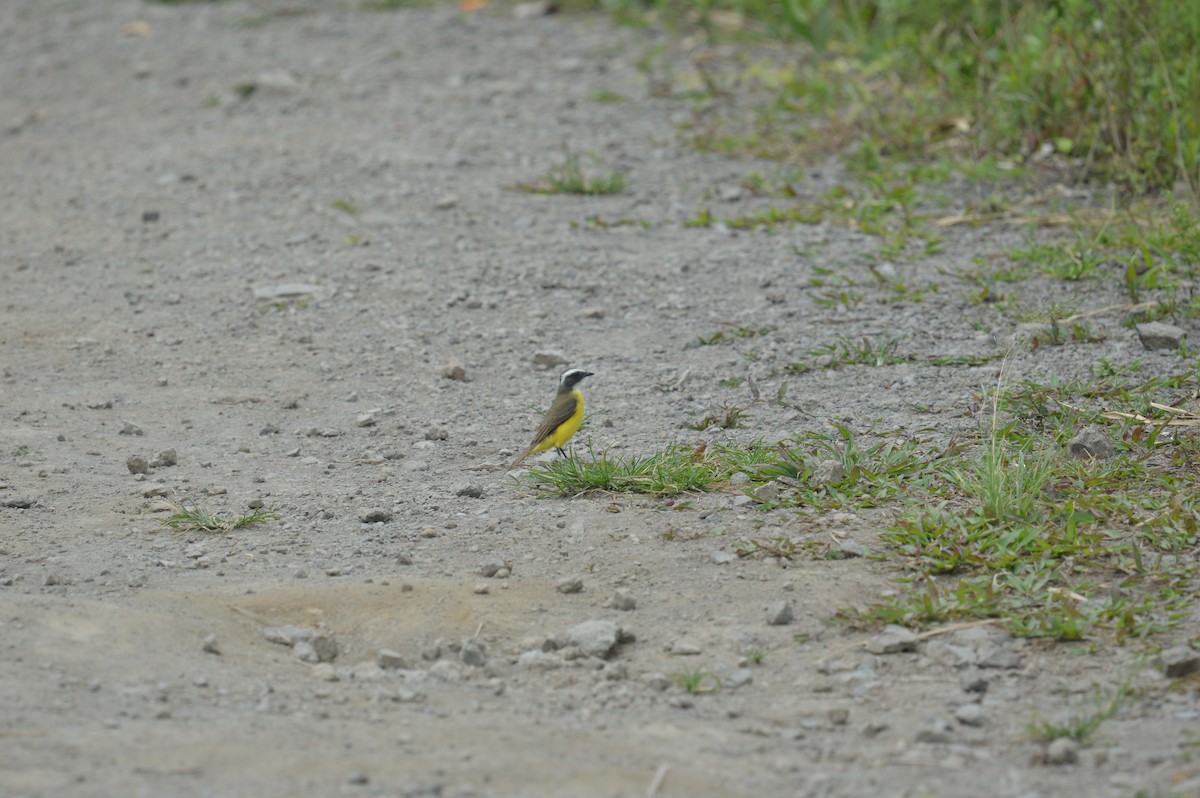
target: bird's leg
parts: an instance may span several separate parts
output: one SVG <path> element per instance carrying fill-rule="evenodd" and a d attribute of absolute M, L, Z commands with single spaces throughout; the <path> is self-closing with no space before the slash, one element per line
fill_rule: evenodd
<path fill-rule="evenodd" d="M 566 459 L 567 455 L 562 447 L 556 447 L 556 451 L 560 454 L 559 455 Z"/>

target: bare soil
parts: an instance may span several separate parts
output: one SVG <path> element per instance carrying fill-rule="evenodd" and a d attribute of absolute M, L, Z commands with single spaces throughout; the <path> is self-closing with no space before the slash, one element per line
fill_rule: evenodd
<path fill-rule="evenodd" d="M 736 486 L 674 502 L 624 495 L 547 498 L 497 468 L 524 447 L 564 365 L 587 368 L 588 423 L 576 439 L 575 454 L 645 455 L 672 445 L 783 439 L 839 421 L 861 431 L 906 429 L 938 445 L 981 426 L 981 397 L 999 368 L 910 364 L 786 373 L 788 364 L 841 337 L 897 340 L 904 352 L 979 357 L 1006 349 L 1011 330 L 977 330 L 982 310 L 955 275 L 1025 239 L 1013 226 L 947 227 L 940 253 L 895 263 L 899 280 L 936 289 L 901 301 L 866 270 L 880 240 L 832 222 L 763 232 L 684 226 L 703 209 L 734 217 L 772 204 L 736 186 L 776 166 L 696 153 L 676 130 L 694 111 L 685 95 L 655 96 L 637 62 L 650 53 L 689 74 L 688 45 L 592 17 L 518 19 L 502 8 L 467 15 L 448 7 L 373 13 L 331 3 L 268 0 L 178 4 L 9 0 L 0 5 L 0 286 L 0 708 L 0 793 L 6 796 L 437 796 L 1198 796 L 1196 692 L 1168 691 L 1152 667 L 1135 677 L 1143 692 L 1105 724 L 1075 762 L 1052 766 L 1028 725 L 1084 707 L 1125 678 L 1144 645 L 1030 643 L 984 625 L 933 636 L 908 653 L 868 654 L 862 644 L 877 634 L 829 622 L 838 610 L 878 600 L 907 572 L 880 538 L 887 510 L 817 514 L 758 510 Z M 1006 368 L 1013 380 L 1085 377 L 1100 356 L 1166 375 L 1179 366 L 1176 354 L 1146 352 L 1114 315 L 1097 317 L 1105 343 L 1015 351 Z M 612 197 L 545 196 L 512 190 L 562 162 L 564 146 L 629 174 L 631 187 Z M 876 557 L 731 558 L 736 540 L 798 538 L 819 554 L 850 538 Z M 224 533 L 172 530 L 162 521 L 184 504 L 238 518 L 259 504 L 278 519 Z M 319 667 L 265 637 L 263 628 L 291 624 L 337 640 L 337 658 Z M 616 621 L 625 637 L 606 657 L 563 646 L 567 631 L 586 620 Z M 832 265 L 853 276 L 862 301 L 831 306 L 809 279 Z M 847 179 L 835 161 L 812 168 L 799 190 L 815 198 Z M 748 408 L 736 429 L 688 429 L 724 404 Z M 1072 301 L 1087 308 L 1121 301 L 1095 284 L 1074 284 Z M 948 215 L 980 198 L 969 184 L 949 184 L 941 206 Z M 722 688 L 689 695 L 671 677 L 701 669 Z M 766 333 L 699 347 L 696 339 L 741 326 Z M 792 406 L 754 400 L 742 377 L 772 398 L 786 381 Z M 1187 640 L 1200 626 L 1194 615 L 1154 646 Z M 768 626 L 767 608 L 788 600 L 795 619 Z M 964 691 L 962 673 L 978 668 L 987 691 Z M 632 611 L 609 606 L 618 587 L 637 600 Z M 373 664 L 386 648 L 407 667 L 382 669 Z M 462 365 L 466 380 L 443 376 L 450 360 Z M 580 575 L 581 593 L 555 587 Z"/>

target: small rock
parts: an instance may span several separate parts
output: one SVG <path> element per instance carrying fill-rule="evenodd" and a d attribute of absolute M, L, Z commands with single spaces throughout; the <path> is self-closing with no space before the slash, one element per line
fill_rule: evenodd
<path fill-rule="evenodd" d="M 60 575 L 54 572 L 50 572 L 45 575 L 43 581 L 43 586 L 55 586 L 60 585 L 62 581 Z"/>
<path fill-rule="evenodd" d="M 621 628 L 616 623 L 606 620 L 591 620 L 578 624 L 567 631 L 566 636 L 568 643 L 576 646 L 583 651 L 586 655 L 606 658 L 621 638 Z"/>
<path fill-rule="evenodd" d="M 490 592 L 490 588 L 488 584 L 482 583 L 476 583 L 473 588 L 473 593 L 477 595 L 488 595 Z"/>
<path fill-rule="evenodd" d="M 952 742 L 955 736 L 955 730 L 948 720 L 941 718 L 935 718 L 927 721 L 917 732 L 914 740 L 919 743 L 926 743 L 939 744 Z"/>
<path fill-rule="evenodd" d="M 435 209 L 440 210 L 447 210 L 455 208 L 459 201 L 458 195 L 448 194 L 437 199 L 434 204 Z"/>
<path fill-rule="evenodd" d="M 888 625 L 883 632 L 867 641 L 865 648 L 870 653 L 883 655 L 911 651 L 915 650 L 918 640 L 916 634 L 906 628 L 894 625 Z"/>
<path fill-rule="evenodd" d="M 561 593 L 566 594 L 574 594 L 579 593 L 583 590 L 584 584 L 582 577 L 578 576 L 571 576 L 560 580 L 556 585 L 556 590 Z"/>
<path fill-rule="evenodd" d="M 260 73 L 255 80 L 248 84 L 253 86 L 256 93 L 281 96 L 291 95 L 300 89 L 300 85 L 294 76 L 284 69 L 276 69 Z"/>
<path fill-rule="evenodd" d="M 738 558 L 735 553 L 718 550 L 716 550 L 710 553 L 710 558 L 711 562 L 717 565 L 724 565 L 737 560 Z"/>
<path fill-rule="evenodd" d="M 484 493 L 482 486 L 475 482 L 467 480 L 463 480 L 455 483 L 452 488 L 453 491 L 456 496 L 474 498 L 478 499 L 483 497 Z"/>
<path fill-rule="evenodd" d="M 466 370 L 463 364 L 454 358 L 449 358 L 443 365 L 440 372 L 442 377 L 450 380 L 466 382 L 467 378 Z"/>
<path fill-rule="evenodd" d="M 865 546 L 852 538 L 846 538 L 838 541 L 838 550 L 847 557 L 865 557 L 869 553 Z"/>
<path fill-rule="evenodd" d="M 217 655 L 221 654 L 217 638 L 215 634 L 209 634 L 203 639 L 202 646 L 202 651 L 210 654 Z"/>
<path fill-rule="evenodd" d="M 293 654 L 301 661 L 311 664 L 316 664 L 321 661 L 315 649 L 309 640 L 298 640 L 292 647 Z"/>
<path fill-rule="evenodd" d="M 28 509 L 32 507 L 36 504 L 36 500 L 28 497 L 9 497 L 0 502 L 0 506 L 16 509 Z"/>
<path fill-rule="evenodd" d="M 972 667 L 964 671 L 960 678 L 960 686 L 964 692 L 983 693 L 987 691 L 989 685 L 989 681 L 982 671 L 976 668 Z"/>
<path fill-rule="evenodd" d="M 608 602 L 606 606 L 619 611 L 631 611 L 637 608 L 637 602 L 636 598 L 629 589 L 623 588 L 617 588 Z"/>
<path fill-rule="evenodd" d="M 149 462 L 142 456 L 135 455 L 128 458 L 126 464 L 128 469 L 131 474 L 147 474 L 149 471 Z"/>
<path fill-rule="evenodd" d="M 1071 439 L 1068 448 L 1070 455 L 1077 458 L 1091 458 L 1102 459 L 1111 456 L 1115 450 L 1110 436 L 1102 429 L 1093 426 L 1089 426 L 1084 428 Z"/>
<path fill-rule="evenodd" d="M 602 307 L 588 307 L 580 310 L 578 314 L 581 318 L 602 320 L 606 315 L 606 310 Z"/>
<path fill-rule="evenodd" d="M 1075 740 L 1068 737 L 1061 737 L 1052 741 L 1046 748 L 1044 762 L 1049 765 L 1062 765 L 1073 764 L 1078 761 L 1079 745 Z"/>
<path fill-rule="evenodd" d="M 428 462 L 421 460 L 410 460 L 405 463 L 403 467 L 405 471 L 418 472 L 424 472 L 429 470 L 429 466 Z"/>
<path fill-rule="evenodd" d="M 789 624 L 794 618 L 793 608 L 790 602 L 786 600 L 782 600 L 772 604 L 767 608 L 766 615 L 766 620 L 767 624 L 772 626 Z"/>
<path fill-rule="evenodd" d="M 1176 679 L 1188 676 L 1200 670 L 1200 654 L 1187 646 L 1177 646 L 1161 652 L 1156 659 L 1156 663 L 1162 670 L 1166 678 Z"/>
<path fill-rule="evenodd" d="M 347 783 L 351 785 L 365 785 L 369 783 L 369 777 L 364 773 L 360 771 L 353 771 L 347 778 Z"/>
<path fill-rule="evenodd" d="M 782 485 L 776 480 L 758 486 L 751 491 L 755 499 L 764 503 L 773 503 L 778 502 L 782 493 Z"/>
<path fill-rule="evenodd" d="M 693 642 L 685 640 L 674 642 L 670 648 L 670 654 L 678 656 L 696 656 L 702 653 L 701 647 Z"/>
<path fill-rule="evenodd" d="M 479 575 L 490 578 L 495 577 L 498 572 L 509 567 L 503 560 L 492 560 L 483 563 L 478 567 L 477 572 Z"/>
<path fill-rule="evenodd" d="M 539 351 L 533 357 L 533 364 L 541 368 L 546 369 L 564 365 L 568 363 L 566 356 L 561 351 Z"/>
<path fill-rule="evenodd" d="M 473 667 L 482 667 L 486 665 L 487 659 L 484 646 L 481 642 L 474 638 L 467 638 L 463 640 L 460 654 L 460 658 L 463 664 Z"/>
<path fill-rule="evenodd" d="M 162 498 L 170 495 L 170 490 L 168 487 L 161 485 L 157 485 L 148 488 L 142 492 L 143 497 L 148 498 Z"/>
<path fill-rule="evenodd" d="M 811 485 L 816 486 L 836 484 L 841 482 L 845 479 L 844 466 L 840 460 L 827 459 L 819 463 L 812 473 L 809 481 Z"/>
<path fill-rule="evenodd" d="M 329 635 L 317 635 L 312 638 L 311 644 L 317 655 L 319 662 L 331 662 L 336 659 L 338 652 L 338 646 L 335 639 Z"/>
<path fill-rule="evenodd" d="M 968 726 L 977 727 L 982 726 L 987 722 L 983 708 L 978 704 L 970 703 L 959 706 L 955 711 L 955 717 L 958 722 Z"/>
<path fill-rule="evenodd" d="M 350 676 L 355 681 L 365 682 L 382 680 L 386 675 L 385 671 L 374 661 L 365 661 L 357 664 L 350 670 Z"/>
<path fill-rule="evenodd" d="M 172 467 L 177 465 L 178 461 L 178 456 L 176 450 L 172 449 L 168 449 L 160 452 L 156 459 L 149 464 L 153 467 Z"/>
<path fill-rule="evenodd" d="M 738 668 L 731 673 L 724 677 L 721 681 L 722 686 L 729 689 L 736 689 L 751 684 L 754 678 L 753 672 L 747 668 Z"/>
<path fill-rule="evenodd" d="M 827 716 L 832 724 L 836 726 L 847 725 L 849 717 L 849 710 L 844 707 L 835 707 L 828 711 Z"/>
<path fill-rule="evenodd" d="M 445 441 L 449 439 L 449 432 L 444 428 L 436 427 L 432 427 L 425 432 L 425 440 L 432 441 Z"/>
<path fill-rule="evenodd" d="M 667 675 L 660 672 L 654 672 L 642 675 L 642 682 L 652 689 L 659 692 L 665 691 L 673 684 Z"/>
<path fill-rule="evenodd" d="M 408 669 L 409 665 L 405 657 L 400 653 L 390 649 L 381 649 L 378 654 L 376 662 L 382 669 L 387 670 Z"/>
<path fill-rule="evenodd" d="M 144 430 L 137 424 L 126 419 L 123 423 L 123 428 L 118 434 L 122 435 L 137 436 L 144 436 Z"/>
<path fill-rule="evenodd" d="M 372 508 L 361 515 L 359 520 L 363 523 L 385 523 L 389 522 L 393 519 L 394 515 L 391 511 L 381 508 Z"/>
<path fill-rule="evenodd" d="M 1171 350 L 1178 349 L 1187 335 L 1186 331 L 1176 326 L 1160 322 L 1149 322 L 1136 325 L 1138 335 L 1144 348 L 1148 350 L 1166 349 Z"/>
<path fill-rule="evenodd" d="M 376 423 L 376 415 L 371 412 L 361 414 L 356 417 L 356 427 L 363 428 L 374 426 Z"/>
<path fill-rule="evenodd" d="M 332 664 L 326 663 L 320 663 L 313 666 L 311 670 L 312 675 L 319 680 L 329 682 L 335 682 L 340 680 L 336 669 Z"/>
<path fill-rule="evenodd" d="M 978 665 L 985 668 L 1006 669 L 1019 669 L 1023 663 L 1023 657 L 1020 653 L 1007 646 L 992 642 L 985 642 L 978 648 Z"/>

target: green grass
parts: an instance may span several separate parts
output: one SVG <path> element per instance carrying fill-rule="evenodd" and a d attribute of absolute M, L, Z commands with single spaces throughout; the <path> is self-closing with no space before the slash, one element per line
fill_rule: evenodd
<path fill-rule="evenodd" d="M 558 495 L 572 496 L 598 492 L 629 493 L 657 496 L 670 496 L 714 490 L 726 484 L 740 463 L 752 450 L 709 453 L 705 451 L 698 452 L 684 447 L 677 447 L 643 457 L 610 457 L 606 452 L 597 457 L 591 451 L 587 460 L 574 455 L 532 467 L 526 476 L 536 487 Z"/>
<path fill-rule="evenodd" d="M 1088 705 L 1076 707 L 1068 711 L 1062 720 L 1052 721 L 1041 720 L 1030 724 L 1028 728 L 1029 736 L 1034 739 L 1046 742 L 1061 738 L 1070 738 L 1081 744 L 1088 744 L 1104 722 L 1113 717 L 1136 694 L 1130 685 L 1143 665 L 1139 662 L 1116 686 L 1097 691 L 1092 697 Z"/>
<path fill-rule="evenodd" d="M 620 193 L 628 186 L 628 178 L 624 173 L 617 171 L 597 171 L 585 168 L 579 154 L 569 151 L 565 153 L 563 163 L 551 168 L 547 174 L 537 181 L 517 184 L 514 189 L 528 193 L 549 194 L 601 195 L 608 195 Z M 593 163 L 597 160 L 592 156 Z"/>
<path fill-rule="evenodd" d="M 720 680 L 716 675 L 701 669 L 685 669 L 671 674 L 671 679 L 675 684 L 691 694 L 696 694 L 716 692 L 720 687 Z"/>
<path fill-rule="evenodd" d="M 362 212 L 361 208 L 343 199 L 337 199 L 331 202 L 331 206 L 333 209 L 341 211 L 349 215 L 357 215 Z"/>
<path fill-rule="evenodd" d="M 277 514 L 260 509 L 255 509 L 251 513 L 235 518 L 222 516 L 195 505 L 190 506 L 182 505 L 180 511 L 163 520 L 163 525 L 176 529 L 186 531 L 196 530 L 216 532 L 230 532 L 237 529 L 267 522 L 279 518 Z"/>

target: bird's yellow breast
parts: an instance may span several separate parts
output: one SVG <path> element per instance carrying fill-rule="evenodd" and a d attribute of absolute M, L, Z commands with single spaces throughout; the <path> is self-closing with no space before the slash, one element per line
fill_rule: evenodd
<path fill-rule="evenodd" d="M 553 433 L 547 438 L 547 445 L 543 448 L 560 447 L 565 445 L 579 429 L 584 415 L 584 398 L 580 390 L 574 389 L 571 394 L 576 404 L 575 412 L 555 429 Z"/>

